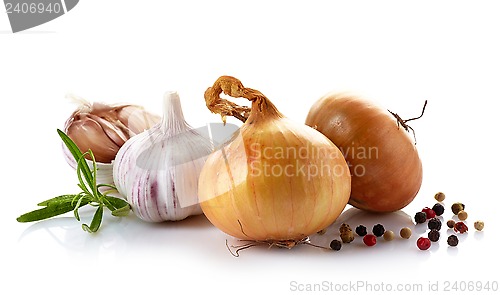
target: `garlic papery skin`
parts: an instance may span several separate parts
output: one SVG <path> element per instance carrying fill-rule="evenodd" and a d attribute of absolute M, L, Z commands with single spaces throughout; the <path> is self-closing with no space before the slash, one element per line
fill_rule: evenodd
<path fill-rule="evenodd" d="M 181 107 L 179 95 L 175 92 L 167 92 L 164 96 L 164 114 L 160 123 L 149 130 L 133 137 L 121 147 L 116 157 L 113 170 L 114 182 L 119 192 L 124 195 L 131 206 L 133 211 L 139 218 L 150 222 L 173 221 L 181 220 L 191 215 L 197 215 L 202 213 L 198 198 L 198 178 L 207 157 L 213 150 L 211 141 L 194 130 L 185 121 Z"/>

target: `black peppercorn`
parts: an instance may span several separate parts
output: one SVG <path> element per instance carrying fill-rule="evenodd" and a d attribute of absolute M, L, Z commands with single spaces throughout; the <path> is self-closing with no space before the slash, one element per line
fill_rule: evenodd
<path fill-rule="evenodd" d="M 441 221 L 437 218 L 433 218 L 429 220 L 428 224 L 428 228 L 432 230 L 435 229 L 439 231 L 441 228 Z"/>
<path fill-rule="evenodd" d="M 367 230 L 365 226 L 364 225 L 360 225 L 358 226 L 357 226 L 355 230 L 356 234 L 358 234 L 360 236 L 365 236 L 367 234 Z"/>
<path fill-rule="evenodd" d="M 414 219 L 417 224 L 420 224 L 425 223 L 426 219 L 427 221 L 427 216 L 425 212 L 417 212 L 415 215 Z"/>
<path fill-rule="evenodd" d="M 447 226 L 450 228 L 454 228 L 456 222 L 453 220 L 451 219 L 447 221 Z"/>
<path fill-rule="evenodd" d="M 434 229 L 432 229 L 428 234 L 428 238 L 433 242 L 437 242 L 439 239 L 440 238 L 440 234 L 438 230 Z"/>
<path fill-rule="evenodd" d="M 380 224 L 376 224 L 373 228 L 372 230 L 373 234 L 377 237 L 381 237 L 384 234 L 385 230 L 384 226 Z"/>
<path fill-rule="evenodd" d="M 459 241 L 457 236 L 455 235 L 450 235 L 447 240 L 448 245 L 454 247 L 458 245 Z"/>
<path fill-rule="evenodd" d="M 436 214 L 437 216 L 441 216 L 444 212 L 445 209 L 444 206 L 439 203 L 436 203 L 432 208 Z"/>
<path fill-rule="evenodd" d="M 338 240 L 334 239 L 335 240 L 332 240 L 330 244 L 330 248 L 333 250 L 338 251 L 340 250 L 342 246 L 342 242 Z"/>

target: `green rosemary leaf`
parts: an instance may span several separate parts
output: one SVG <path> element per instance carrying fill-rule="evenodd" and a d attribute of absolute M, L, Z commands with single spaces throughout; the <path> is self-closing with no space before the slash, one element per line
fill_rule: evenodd
<path fill-rule="evenodd" d="M 100 195 L 97 188 L 97 167 L 95 158 L 93 152 L 89 148 L 88 153 L 90 155 L 92 162 L 92 179 L 91 188 L 93 192 L 96 197 L 100 196 Z"/>
<path fill-rule="evenodd" d="M 106 187 L 111 189 L 112 190 L 117 191 L 117 190 L 116 186 L 108 184 L 98 184 L 97 187 L 98 189 L 102 187 Z"/>
<path fill-rule="evenodd" d="M 93 153 L 90 149 L 86 152 L 82 153 L 75 143 L 62 131 L 58 129 L 56 129 L 63 142 L 74 157 L 76 164 L 76 169 L 79 183 L 78 187 L 83 191 L 77 194 L 67 195 L 63 195 L 38 203 L 38 206 L 43 206 L 43 208 L 26 213 L 17 218 L 17 222 L 31 222 L 45 219 L 73 211 L 74 217 L 80 222 L 79 208 L 88 204 L 98 207 L 89 226 L 85 224 L 82 225 L 83 230 L 93 233 L 98 230 L 102 222 L 104 205 L 110 210 L 113 216 L 126 216 L 131 209 L 130 205 L 124 200 L 119 198 L 108 196 L 105 192 L 104 194 L 99 191 L 99 187 L 107 187 L 116 190 L 115 185 L 103 184 L 97 184 L 97 164 Z M 91 157 L 92 169 L 90 168 L 89 164 L 85 158 L 85 156 Z"/>
<path fill-rule="evenodd" d="M 77 175 L 79 182 L 78 186 L 87 194 L 90 195 L 92 195 L 91 190 L 89 190 L 88 186 L 90 186 L 90 182 L 87 187 L 82 177 L 82 168 L 83 170 L 82 162 L 86 164 L 86 162 L 84 158 L 82 157 L 77 161 L 77 165 L 76 169 Z"/>
<path fill-rule="evenodd" d="M 84 224 L 82 225 L 82 229 L 90 233 L 95 233 L 99 228 L 102 221 L 103 213 L 103 205 L 101 204 L 99 204 L 99 206 L 96 211 L 91 222 L 90 227 L 88 225 Z"/>
<path fill-rule="evenodd" d="M 112 211 L 111 214 L 116 217 L 123 217 L 128 216 L 128 215 L 131 210 L 130 205 L 127 204 L 126 206 L 117 209 Z"/>
<path fill-rule="evenodd" d="M 19 222 L 30 222 L 42 220 L 63 214 L 71 211 L 75 209 L 75 204 L 73 204 L 73 199 L 69 199 L 64 202 L 63 201 L 56 203 L 49 203 L 50 205 L 46 207 L 26 213 L 20 216 L 16 220 Z M 87 198 L 83 198 L 79 206 L 87 205 L 91 201 Z"/>
<path fill-rule="evenodd" d="M 115 197 L 109 196 L 105 196 L 104 199 L 110 203 L 113 207 L 113 209 L 112 209 L 108 207 L 111 211 L 113 211 L 117 209 L 120 209 L 124 207 L 130 207 L 129 203 L 123 199 Z"/>
<path fill-rule="evenodd" d="M 76 218 L 79 222 L 80 220 L 79 212 L 78 210 L 82 201 L 84 198 L 85 197 L 80 197 L 77 202 L 75 206 L 73 212 L 74 212 L 75 220 Z"/>
<path fill-rule="evenodd" d="M 59 203 L 62 203 L 73 200 L 74 198 L 78 196 L 78 195 L 73 194 L 71 195 L 63 195 L 53 198 L 46 200 L 37 204 L 37 206 L 48 206 Z"/>
<path fill-rule="evenodd" d="M 92 182 L 92 174 L 90 169 L 87 163 L 84 159 L 84 155 L 83 154 L 78 147 L 64 132 L 59 129 L 57 129 L 57 131 L 62 140 L 66 146 L 73 156 L 78 166 L 78 164 L 80 159 L 82 159 L 81 163 L 81 168 L 87 183 L 91 184 Z"/>

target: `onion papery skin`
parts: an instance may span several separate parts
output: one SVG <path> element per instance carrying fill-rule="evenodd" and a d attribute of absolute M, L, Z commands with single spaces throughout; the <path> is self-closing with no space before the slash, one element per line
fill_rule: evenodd
<path fill-rule="evenodd" d="M 354 95 L 343 93 L 329 93 L 320 99 L 312 106 L 306 119 L 306 124 L 316 129 L 329 138 L 343 153 L 349 165 L 352 175 L 350 204 L 360 209 L 376 212 L 392 212 L 404 208 L 415 198 L 422 184 L 423 169 L 413 137 L 398 124 L 394 116 L 386 110 Z"/>
<path fill-rule="evenodd" d="M 350 192 L 350 177 L 347 165 L 339 149 L 327 138 L 315 130 L 304 125 L 296 123 L 273 112 L 268 113 L 255 111 L 256 102 L 252 107 L 252 114 L 247 121 L 227 144 L 210 155 L 201 172 L 199 182 L 199 193 L 202 209 L 206 217 L 217 227 L 229 235 L 242 239 L 260 241 L 297 241 L 327 227 L 335 221 L 347 204 Z M 310 167 L 326 167 L 322 173 L 301 173 L 300 171 L 312 171 Z M 284 150 L 288 150 L 283 157 L 279 153 Z M 264 167 L 278 167 L 273 171 Z M 279 167 L 283 169 L 280 174 Z"/>

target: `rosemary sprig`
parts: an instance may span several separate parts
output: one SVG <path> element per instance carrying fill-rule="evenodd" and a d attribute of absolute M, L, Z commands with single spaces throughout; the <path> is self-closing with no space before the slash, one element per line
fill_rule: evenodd
<path fill-rule="evenodd" d="M 17 222 L 30 222 L 37 221 L 49 218 L 73 211 L 74 217 L 80 222 L 79 208 L 89 205 L 97 208 L 95 212 L 90 225 L 82 224 L 82 229 L 88 232 L 93 233 L 99 229 L 102 221 L 104 208 L 108 208 L 113 216 L 119 217 L 128 215 L 131 209 L 130 205 L 123 199 L 108 195 L 112 192 L 116 191 L 116 187 L 109 184 L 97 184 L 96 179 L 97 167 L 94 155 L 90 149 L 86 152 L 82 153 L 73 141 L 62 131 L 58 129 L 57 132 L 66 146 L 73 156 L 77 164 L 76 170 L 79 183 L 78 186 L 82 191 L 77 194 L 62 195 L 39 203 L 38 206 L 42 206 L 43 208 L 26 213 L 17 218 Z M 92 162 L 92 167 L 90 167 L 85 159 L 86 155 L 90 157 Z M 102 187 L 107 187 L 110 189 L 102 193 L 98 190 Z"/>

